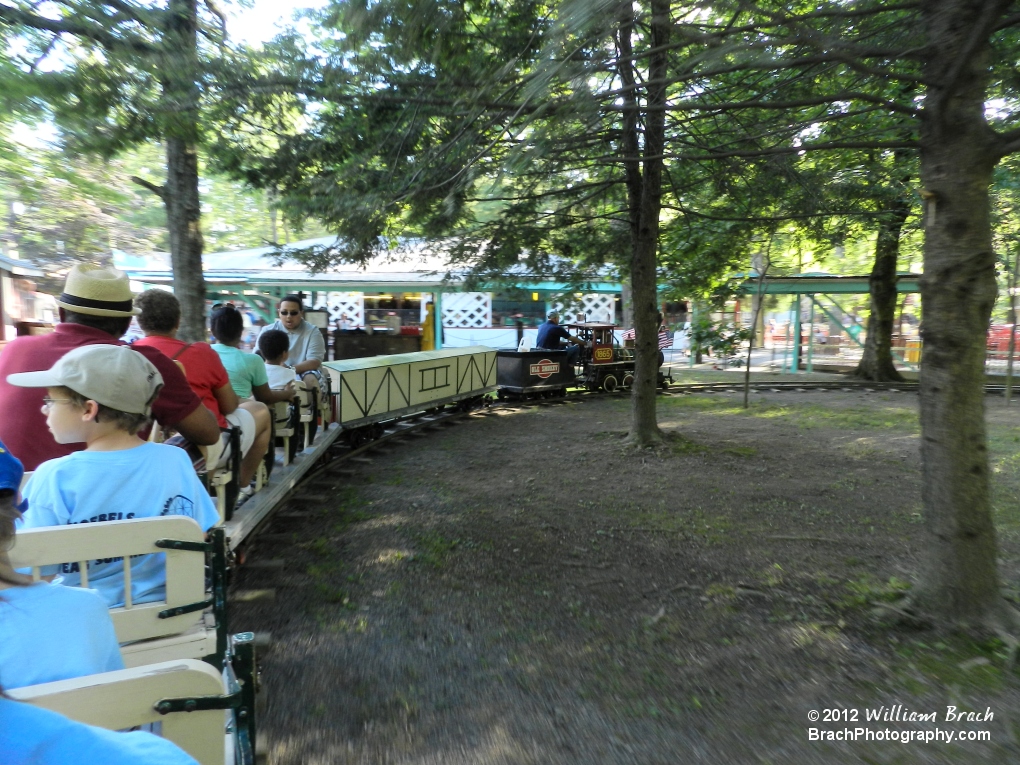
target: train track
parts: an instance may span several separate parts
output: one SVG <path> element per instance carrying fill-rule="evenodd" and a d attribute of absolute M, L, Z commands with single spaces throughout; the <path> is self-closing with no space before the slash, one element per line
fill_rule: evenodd
<path fill-rule="evenodd" d="M 239 561 L 244 559 L 244 551 L 287 502 L 304 487 L 328 473 L 353 475 L 359 463 L 369 462 L 393 446 L 426 437 L 429 432 L 442 430 L 464 421 L 487 417 L 502 409 L 506 410 L 553 406 L 594 397 L 623 397 L 629 394 L 624 390 L 611 393 L 574 389 L 563 395 L 546 398 L 494 401 L 489 399 L 479 408 L 467 410 L 452 407 L 433 410 L 396 419 L 383 425 L 370 426 L 371 432 L 362 433 L 363 443 L 358 437 L 351 442 L 331 428 L 328 444 L 319 455 L 309 455 L 314 461 L 307 471 L 283 490 L 271 509 L 239 539 L 232 541 L 231 547 L 240 550 Z M 852 380 L 816 381 L 752 381 L 749 387 L 754 393 L 775 392 L 801 393 L 810 391 L 917 392 L 919 383 L 912 381 L 886 383 Z M 697 394 L 742 393 L 745 387 L 742 381 L 736 383 L 716 382 L 674 384 L 658 394 L 669 397 Z M 984 387 L 988 395 L 1003 394 L 1005 385 L 989 384 Z"/>

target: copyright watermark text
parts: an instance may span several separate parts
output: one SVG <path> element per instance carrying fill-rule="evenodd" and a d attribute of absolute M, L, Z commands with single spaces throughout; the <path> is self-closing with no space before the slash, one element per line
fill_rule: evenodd
<path fill-rule="evenodd" d="M 916 723 L 987 723 L 994 720 L 994 713 L 989 706 L 983 711 L 967 711 L 951 705 L 937 711 L 925 711 L 912 710 L 899 704 L 861 709 L 849 708 L 814 709 L 806 714 L 811 723 L 831 724 L 835 727 L 807 727 L 808 741 L 839 742 L 851 742 L 864 741 L 911 743 L 944 743 L 991 740 L 991 731 L 941 727 L 919 729 L 903 724 Z M 866 723 L 851 727 L 848 723 Z"/>

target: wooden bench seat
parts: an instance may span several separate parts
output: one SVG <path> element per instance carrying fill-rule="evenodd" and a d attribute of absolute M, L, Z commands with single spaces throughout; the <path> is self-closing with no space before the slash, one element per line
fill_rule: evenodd
<path fill-rule="evenodd" d="M 171 700 L 228 697 L 229 691 L 221 674 L 207 663 L 195 660 L 175 660 L 112 672 L 9 690 L 8 695 L 14 699 L 56 712 L 76 721 L 113 730 L 122 730 L 157 722 L 161 723 L 161 736 L 176 744 L 203 765 L 233 765 L 235 744 L 233 716 L 222 708 L 160 713 L 157 706 Z M 182 702 L 175 701 L 172 706 L 181 706 Z"/>
<path fill-rule="evenodd" d="M 284 452 L 283 457 L 283 466 L 289 465 L 296 450 L 296 443 L 292 443 L 296 436 L 296 431 L 293 420 L 295 410 L 299 405 L 296 399 L 291 402 L 281 401 L 274 404 L 271 410 L 274 422 L 274 438 L 282 439 Z"/>
<path fill-rule="evenodd" d="M 40 566 L 77 562 L 82 572 L 82 585 L 87 586 L 87 560 L 123 558 L 128 584 L 130 580 L 130 556 L 163 552 L 166 558 L 166 595 L 163 601 L 136 604 L 130 601 L 130 586 L 126 587 L 128 601 L 110 611 L 125 664 L 130 667 L 171 659 L 202 658 L 223 652 L 226 641 L 225 611 L 218 619 L 212 614 L 214 598 L 206 591 L 206 553 L 212 551 L 205 534 L 193 519 L 182 515 L 21 530 L 16 534 L 15 544 L 10 553 L 15 568 L 31 568 L 35 579 L 40 578 Z M 222 580 L 225 571 L 214 575 L 214 583 Z M 187 549 L 173 549 L 174 544 Z"/>

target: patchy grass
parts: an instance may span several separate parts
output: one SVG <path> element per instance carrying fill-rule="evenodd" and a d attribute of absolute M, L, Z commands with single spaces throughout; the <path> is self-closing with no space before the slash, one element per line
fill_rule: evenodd
<path fill-rule="evenodd" d="M 874 603 L 893 602 L 904 596 L 911 586 L 909 583 L 892 576 L 885 583 L 868 574 L 856 580 L 850 581 L 845 584 L 845 594 L 838 604 L 846 608 L 865 608 Z"/>
<path fill-rule="evenodd" d="M 674 455 L 696 455 L 714 453 L 725 454 L 742 457 L 750 457 L 758 454 L 758 448 L 749 446 L 726 444 L 711 445 L 697 442 L 677 431 L 664 430 L 663 435 L 665 448 Z"/>
<path fill-rule="evenodd" d="M 415 560 L 424 565 L 434 568 L 441 568 L 449 556 L 462 543 L 459 538 L 448 538 L 433 530 L 415 532 L 410 535 L 415 547 Z"/>
<path fill-rule="evenodd" d="M 797 402 L 791 394 L 784 394 L 784 403 L 778 404 L 767 401 L 752 401 L 749 408 L 745 409 L 731 398 L 715 396 L 694 395 L 670 398 L 662 401 L 660 405 L 664 414 L 686 412 L 695 412 L 725 416 L 742 416 L 769 419 L 780 419 L 788 424 L 807 429 L 823 428 L 842 429 L 877 429 L 916 432 L 920 429 L 916 408 L 912 406 L 893 404 L 884 404 L 877 406 L 853 406 L 834 408 L 811 403 Z"/>
<path fill-rule="evenodd" d="M 902 660 L 897 666 L 897 674 L 905 686 L 917 692 L 923 690 L 929 683 L 956 689 L 958 697 L 961 691 L 976 692 L 999 691 L 1005 687 L 1011 674 L 1008 664 L 1008 649 L 999 639 L 977 641 L 964 636 L 952 635 L 942 635 L 935 639 L 919 638 L 901 640 L 896 645 L 895 652 Z M 959 701 L 949 701 L 964 711 L 984 711 L 983 707 L 979 710 L 970 709 Z"/>

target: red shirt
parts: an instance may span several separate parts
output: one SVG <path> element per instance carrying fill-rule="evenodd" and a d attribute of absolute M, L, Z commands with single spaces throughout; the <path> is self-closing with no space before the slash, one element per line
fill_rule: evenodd
<path fill-rule="evenodd" d="M 41 409 L 46 389 L 16 387 L 7 383 L 7 376 L 12 373 L 47 370 L 71 349 L 91 344 L 124 345 L 119 340 L 100 330 L 77 324 L 59 323 L 52 334 L 18 337 L 7 344 L 0 357 L 0 439 L 23 463 L 26 471 L 34 471 L 42 462 L 82 450 L 85 444 L 57 444 L 50 433 Z M 201 403 L 176 365 L 158 350 L 151 348 L 137 348 L 157 369 L 163 377 L 164 385 L 153 405 L 153 415 L 158 422 L 172 426 L 189 416 Z"/>
<path fill-rule="evenodd" d="M 216 389 L 230 385 L 228 374 L 218 354 L 206 342 L 197 342 L 190 345 L 179 339 L 161 336 L 148 336 L 136 341 L 132 347 L 154 347 L 173 361 L 179 361 L 184 367 L 184 373 L 188 383 L 195 394 L 199 396 L 203 404 L 215 414 L 221 428 L 230 427 L 219 408 L 219 403 L 214 393 Z"/>

